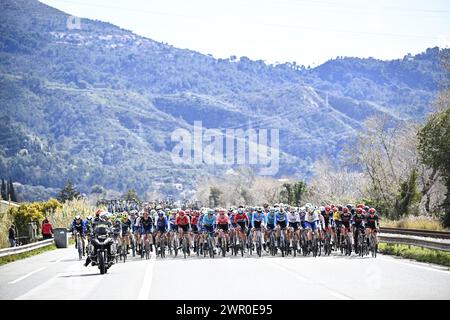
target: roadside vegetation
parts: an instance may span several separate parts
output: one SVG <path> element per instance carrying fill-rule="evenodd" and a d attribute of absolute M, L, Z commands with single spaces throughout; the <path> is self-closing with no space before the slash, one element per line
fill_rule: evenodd
<path fill-rule="evenodd" d="M 381 221 L 381 227 L 401 228 L 412 229 L 428 230 L 435 231 L 449 231 L 450 233 L 450 228 L 444 228 L 440 220 L 433 218 L 421 216 L 409 216 L 411 217 L 406 217 L 399 220 L 390 220 L 386 219 Z"/>
<path fill-rule="evenodd" d="M 379 251 L 384 254 L 398 256 L 403 258 L 412 259 L 417 261 L 431 263 L 445 266 L 450 268 L 450 253 L 445 251 L 435 250 L 413 246 L 403 245 L 397 244 L 393 244 L 379 243 Z"/>

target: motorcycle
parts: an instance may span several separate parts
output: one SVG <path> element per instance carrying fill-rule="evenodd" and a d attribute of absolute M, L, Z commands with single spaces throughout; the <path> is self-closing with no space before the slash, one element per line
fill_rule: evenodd
<path fill-rule="evenodd" d="M 91 257 L 92 265 L 98 265 L 101 274 L 105 274 L 107 271 L 114 263 L 117 248 L 114 239 L 106 234 L 98 234 L 93 237 L 90 250 L 88 250 L 92 253 Z M 108 256 L 108 250 L 111 253 Z"/>

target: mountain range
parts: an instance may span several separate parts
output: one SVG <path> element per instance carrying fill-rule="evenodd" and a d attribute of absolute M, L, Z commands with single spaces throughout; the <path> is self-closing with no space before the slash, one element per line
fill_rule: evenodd
<path fill-rule="evenodd" d="M 407 54 L 401 59 L 384 61 L 372 58 L 338 57 L 314 68 L 307 67 L 291 62 L 267 65 L 265 61 L 233 56 L 227 59 L 219 59 L 191 50 L 181 49 L 143 37 L 106 22 L 82 19 L 78 28 L 69 27 L 68 20 L 70 15 L 35 0 L 1 0 L 0 8 L 0 176 L 9 177 L 22 185 L 24 201 L 50 197 L 70 179 L 76 184 L 81 192 L 90 193 L 94 185 L 121 192 L 133 187 L 141 195 L 156 190 L 162 195 L 189 196 L 195 189 L 200 177 L 223 175 L 231 166 L 184 165 L 179 167 L 172 163 L 171 152 L 175 144 L 171 139 L 171 133 L 180 128 L 192 131 L 194 121 L 202 121 L 203 127 L 223 130 L 233 128 L 280 129 L 280 168 L 276 177 L 293 177 L 306 180 L 311 176 L 311 164 L 320 157 L 327 156 L 337 162 L 340 149 L 354 139 L 357 133 L 364 128 L 363 121 L 374 115 L 386 116 L 394 122 L 422 121 L 430 111 L 444 73 L 440 59 L 443 50 L 436 47 L 416 55 Z"/>

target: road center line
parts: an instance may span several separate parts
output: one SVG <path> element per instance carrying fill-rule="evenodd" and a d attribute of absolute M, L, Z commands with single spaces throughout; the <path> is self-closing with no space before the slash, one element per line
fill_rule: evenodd
<path fill-rule="evenodd" d="M 152 254 L 150 260 L 147 265 L 143 282 L 143 284 L 139 292 L 138 299 L 139 300 L 145 300 L 149 299 L 150 293 L 151 283 L 152 285 L 153 271 L 154 266 L 155 264 L 156 258 L 157 257 Z"/>
<path fill-rule="evenodd" d="M 34 274 L 47 268 L 48 267 L 42 267 L 40 268 L 35 270 L 17 279 L 13 281 L 9 282 L 9 284 L 14 284 L 23 280 Z"/>

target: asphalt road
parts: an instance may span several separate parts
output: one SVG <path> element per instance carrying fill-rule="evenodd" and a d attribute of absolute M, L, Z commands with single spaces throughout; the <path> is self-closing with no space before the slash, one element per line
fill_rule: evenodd
<path fill-rule="evenodd" d="M 78 261 L 76 249 L 72 248 L 59 249 L 5 265 L 0 267 L 0 299 L 192 299 L 196 300 L 213 299 L 405 299 L 450 299 L 450 272 L 447 268 L 381 255 L 376 258 L 345 257 L 337 253 L 328 257 L 290 257 L 286 258 L 269 256 L 257 257 L 217 257 L 213 259 L 194 256 L 160 259 L 153 256 L 150 260 L 131 258 L 125 263 L 120 263 L 112 266 L 105 275 L 100 275 L 97 267 L 83 267 L 83 261 Z"/>

